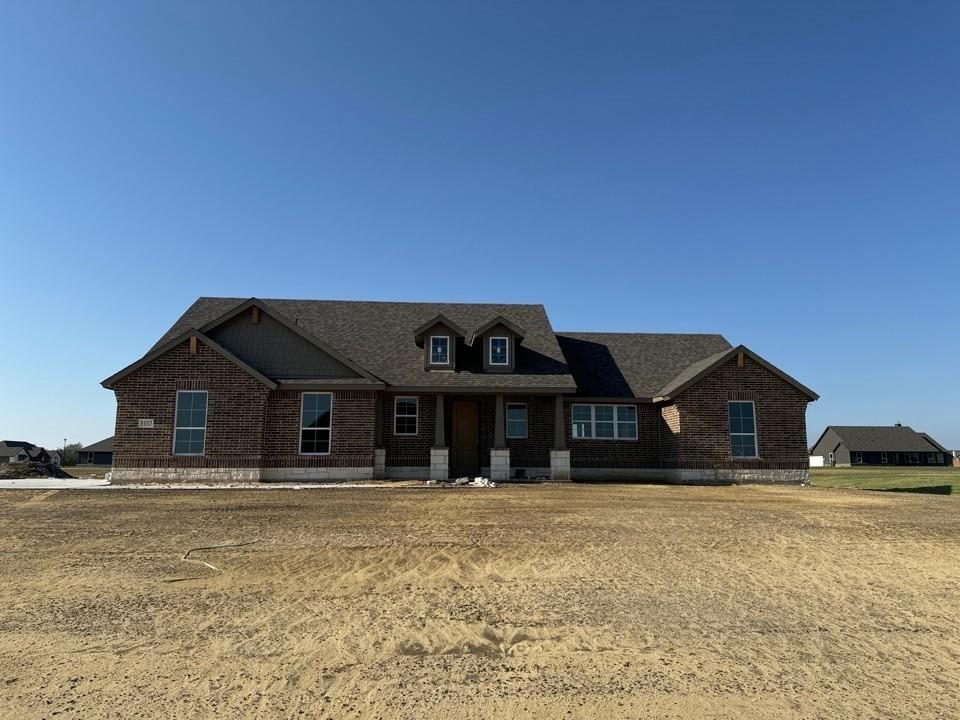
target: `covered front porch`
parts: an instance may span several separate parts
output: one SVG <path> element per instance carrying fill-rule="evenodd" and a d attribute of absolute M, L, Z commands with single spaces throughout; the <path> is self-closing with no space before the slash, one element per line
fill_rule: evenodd
<path fill-rule="evenodd" d="M 424 421 L 423 432 L 432 433 L 432 438 L 422 436 L 417 439 L 418 443 L 430 442 L 428 476 L 434 480 L 483 475 L 497 481 L 541 478 L 556 481 L 570 481 L 570 459 L 564 427 L 563 396 L 550 394 L 476 393 L 439 393 L 420 396 L 418 410 Z M 374 476 L 393 477 L 404 475 L 387 465 L 387 453 L 378 451 Z"/>

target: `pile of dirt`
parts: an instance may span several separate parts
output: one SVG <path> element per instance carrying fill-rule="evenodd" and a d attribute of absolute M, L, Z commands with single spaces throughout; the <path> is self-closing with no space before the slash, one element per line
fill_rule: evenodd
<path fill-rule="evenodd" d="M 57 466 L 51 463 L 35 462 L 21 462 L 17 463 L 10 463 L 0 464 L 0 480 L 15 479 L 51 478 L 58 479 L 69 479 L 73 477 Z"/>

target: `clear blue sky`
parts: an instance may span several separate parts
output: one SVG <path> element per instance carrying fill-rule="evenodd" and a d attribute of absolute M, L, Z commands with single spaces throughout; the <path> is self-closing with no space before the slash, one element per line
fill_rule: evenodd
<path fill-rule="evenodd" d="M 807 414 L 812 438 L 827 424 L 910 424 L 960 448 L 960 41 L 960 6 L 955 2 L 437 3 L 6 2 L 0 3 L 0 243 L 3 259 L 0 436 L 57 446 L 64 437 L 89 444 L 113 433 L 115 402 L 98 381 L 138 358 L 198 295 L 364 299 L 543 302 L 557 330 L 715 331 L 762 354 L 823 395 Z"/>

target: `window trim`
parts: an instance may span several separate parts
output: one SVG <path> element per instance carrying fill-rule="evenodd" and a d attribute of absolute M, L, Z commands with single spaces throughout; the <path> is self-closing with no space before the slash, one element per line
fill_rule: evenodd
<path fill-rule="evenodd" d="M 881 464 L 885 464 L 884 465 L 888 464 L 888 453 L 885 451 L 881 451 Z"/>
<path fill-rule="evenodd" d="M 333 414 L 334 410 L 333 393 L 320 391 L 314 392 L 304 390 L 301 394 L 301 401 L 298 438 L 298 454 L 304 456 L 323 456 L 330 455 L 332 451 L 333 439 Z M 330 435 L 328 443 L 328 450 L 325 452 L 303 452 L 303 436 L 302 434 L 304 429 L 325 429 L 323 428 L 303 428 L 303 409 L 306 395 L 326 395 L 330 397 L 330 423 L 327 429 Z"/>
<path fill-rule="evenodd" d="M 527 403 L 513 402 L 507 402 L 505 410 L 505 439 L 528 439 L 529 435 L 529 413 Z M 518 408 L 522 407 L 524 411 L 524 435 L 510 435 L 510 428 L 509 411 L 511 407 Z"/>
<path fill-rule="evenodd" d="M 411 437 L 419 435 L 419 396 L 394 396 L 394 410 L 393 435 L 401 437 Z M 397 432 L 397 417 L 414 417 L 415 421 L 415 431 L 411 433 L 407 432 Z M 397 416 L 397 407 L 400 400 L 414 400 L 416 412 L 412 415 Z"/>
<path fill-rule="evenodd" d="M 177 390 L 175 401 L 173 430 L 172 437 L 172 455 L 180 457 L 201 457 L 205 455 L 207 423 L 209 410 L 209 392 L 206 390 Z M 177 417 L 179 409 L 179 399 L 182 393 L 200 394 L 201 393 L 206 396 L 206 402 L 203 427 L 196 427 L 188 426 L 180 427 L 177 423 Z M 177 431 L 181 429 L 186 430 L 203 430 L 203 446 L 200 453 L 180 453 L 176 452 Z"/>
<path fill-rule="evenodd" d="M 570 435 L 572 441 L 606 441 L 639 442 L 639 413 L 636 406 L 628 403 L 571 403 L 570 418 L 571 416 Z M 596 407 L 609 407 L 613 409 L 613 437 L 597 437 L 595 432 L 596 422 Z M 619 437 L 618 407 L 634 407 L 634 417 L 635 435 L 631 437 Z M 590 419 L 589 423 L 591 435 L 587 437 L 577 437 L 574 433 L 574 424 L 586 421 L 574 421 L 573 407 L 590 407 Z M 600 422 L 609 422 L 603 420 Z"/>
<path fill-rule="evenodd" d="M 449 335 L 430 335 L 428 342 L 428 364 L 432 366 L 448 366 L 451 364 L 450 337 Z M 433 360 L 433 339 L 442 339 L 446 341 L 446 361 L 442 362 L 437 362 Z"/>
<path fill-rule="evenodd" d="M 510 338 L 507 336 L 492 336 L 488 338 L 488 365 L 495 367 L 505 367 L 510 365 Z M 493 340 L 505 340 L 505 351 L 504 362 L 494 362 L 493 357 Z"/>
<path fill-rule="evenodd" d="M 862 451 L 852 451 L 852 455 L 851 460 L 852 464 L 860 465 L 863 464 L 863 455 Z"/>
<path fill-rule="evenodd" d="M 759 435 L 755 401 L 751 400 L 728 400 L 728 434 L 730 442 L 730 452 L 732 460 L 754 460 L 760 458 L 759 449 Z M 734 403 L 749 403 L 752 408 L 752 416 L 754 428 L 753 433 L 735 433 L 730 430 L 730 422 L 731 418 L 730 411 L 730 406 Z M 745 455 L 737 456 L 733 455 L 733 439 L 734 435 L 739 436 L 752 436 L 754 441 L 754 454 L 750 456 Z"/>

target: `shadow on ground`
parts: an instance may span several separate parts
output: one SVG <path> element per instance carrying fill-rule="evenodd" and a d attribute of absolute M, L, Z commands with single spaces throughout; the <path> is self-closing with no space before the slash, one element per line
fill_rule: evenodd
<path fill-rule="evenodd" d="M 948 495 L 952 494 L 953 487 L 949 485 L 937 485 L 913 487 L 891 488 L 882 488 L 876 489 L 876 491 L 883 492 L 915 493 Z"/>

